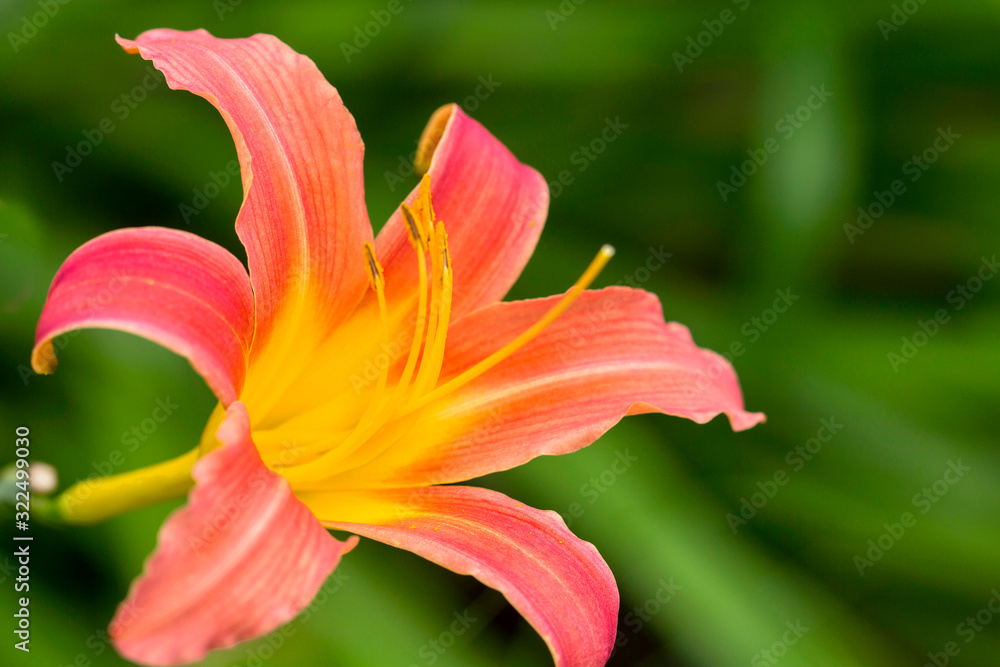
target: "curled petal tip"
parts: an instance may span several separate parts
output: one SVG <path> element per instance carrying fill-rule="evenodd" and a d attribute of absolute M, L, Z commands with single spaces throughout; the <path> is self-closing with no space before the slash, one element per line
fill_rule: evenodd
<path fill-rule="evenodd" d="M 335 88 L 328 83 L 314 63 L 273 36 L 262 34 L 240 39 L 218 39 L 203 29 L 188 31 L 153 28 L 131 40 L 117 39 L 127 52 L 139 54 L 161 72 L 170 88 L 187 90 L 213 103 L 227 121 L 235 141 L 245 190 L 244 203 L 236 220 L 237 234 L 245 245 L 255 301 L 254 358 L 263 354 L 279 316 L 307 308 L 313 309 L 316 335 L 325 334 L 349 315 L 364 294 L 367 281 L 358 247 L 373 238 L 363 194 L 363 144 L 354 121 Z"/>
<path fill-rule="evenodd" d="M 360 537 L 357 535 L 351 535 L 342 543 L 341 556 L 351 551 L 358 545 L 360 541 Z"/>
<path fill-rule="evenodd" d="M 418 174 L 423 174 L 429 171 L 432 158 L 442 138 L 457 105 L 453 103 L 449 103 L 438 108 L 432 115 L 419 139 L 417 151 L 414 161 L 414 167 Z"/>
<path fill-rule="evenodd" d="M 124 38 L 116 33 L 115 38 L 116 41 L 127 53 L 134 54 L 138 53 L 138 46 L 135 41 L 127 38 Z"/>
<path fill-rule="evenodd" d="M 119 229 L 94 238 L 73 252 L 57 272 L 40 316 L 31 366 L 40 374 L 51 374 L 58 364 L 52 342 L 62 349 L 65 336 L 82 329 L 99 328 L 121 331 L 145 337 L 187 358 L 226 406 L 238 396 L 246 373 L 246 359 L 253 333 L 253 297 L 249 277 L 240 261 L 225 249 L 191 233 L 156 227 Z"/>
<path fill-rule="evenodd" d="M 35 346 L 32 352 L 31 361 L 31 366 L 35 373 L 42 375 L 49 375 L 54 373 L 58 365 L 58 360 L 51 340 L 44 340 Z"/>
<path fill-rule="evenodd" d="M 766 422 L 767 418 L 765 414 L 760 412 L 727 412 L 731 425 L 734 432 L 738 432 L 748 430 L 758 425 Z"/>

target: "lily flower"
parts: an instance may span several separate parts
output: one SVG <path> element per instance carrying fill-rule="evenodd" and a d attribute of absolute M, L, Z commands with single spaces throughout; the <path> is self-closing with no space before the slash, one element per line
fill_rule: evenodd
<path fill-rule="evenodd" d="M 632 288 L 587 289 L 613 253 L 607 246 L 563 295 L 516 302 L 501 302 L 533 253 L 547 214 L 549 195 L 545 180 L 454 104 L 436 110 L 422 136 L 414 165 L 423 178 L 374 238 L 364 199 L 362 141 L 353 118 L 313 62 L 270 35 L 218 40 L 206 32 L 157 29 L 118 43 L 163 71 L 170 88 L 189 90 L 217 106 L 235 139 L 245 197 L 235 224 L 249 268 L 222 247 L 185 231 L 153 227 L 123 229 L 99 236 L 73 252 L 56 274 L 40 319 L 31 363 L 39 374 L 56 370 L 53 338 L 80 328 L 113 328 L 147 338 L 186 358 L 219 399 L 197 446 L 170 462 L 73 486 L 51 502 L 53 515 L 68 523 L 92 523 L 153 502 L 187 496 L 189 502 L 166 520 L 153 553 L 111 622 L 110 634 L 120 655 L 143 665 L 177 665 L 269 632 L 296 617 L 360 536 L 403 548 L 500 591 L 543 637 L 558 666 L 604 665 L 614 645 L 619 599 L 614 577 L 594 546 L 575 537 L 557 513 L 534 509 L 491 490 L 454 484 L 518 466 L 540 455 L 565 454 L 589 445 L 626 415 L 659 411 L 703 423 L 724 412 L 736 431 L 763 421 L 763 414 L 745 412 L 736 373 L 722 357 L 696 346 L 685 326 L 665 322 L 656 296 Z M 328 529 L 352 533 L 341 542 Z"/>

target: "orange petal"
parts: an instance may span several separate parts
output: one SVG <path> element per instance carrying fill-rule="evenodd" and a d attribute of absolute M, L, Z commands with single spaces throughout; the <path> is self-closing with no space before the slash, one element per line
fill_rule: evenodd
<path fill-rule="evenodd" d="M 124 331 L 148 338 L 187 358 L 225 406 L 235 400 L 243 386 L 253 331 L 253 297 L 248 276 L 241 263 L 224 248 L 187 232 L 153 227 L 118 230 L 95 238 L 72 253 L 56 274 L 38 325 L 31 365 L 40 373 L 53 373 L 57 363 L 51 339 L 80 328 L 106 328 Z"/>
<path fill-rule="evenodd" d="M 134 40 L 117 39 L 129 53 L 138 53 L 164 72 L 170 88 L 188 90 L 207 99 L 220 110 L 233 135 L 241 165 L 245 199 L 236 222 L 237 231 L 246 248 L 256 302 L 257 327 L 253 355 L 258 357 L 279 316 L 305 299 L 309 319 L 321 333 L 330 329 L 351 312 L 363 294 L 367 283 L 362 262 L 362 242 L 373 239 L 364 199 L 362 162 L 364 147 L 354 121 L 341 100 L 310 59 L 297 53 L 273 36 L 260 34 L 244 39 L 217 39 L 204 30 L 189 32 L 160 29 L 145 32 Z"/>
<path fill-rule="evenodd" d="M 266 634 L 292 619 L 310 602 L 343 555 L 356 545 L 357 536 L 341 543 L 332 537 L 291 491 L 287 481 L 264 466 L 251 439 L 248 414 L 242 403 L 232 403 L 216 436 L 223 445 L 199 461 L 192 472 L 196 482 L 186 507 L 174 513 L 161 529 L 157 548 L 117 612 L 108 631 L 117 650 L 127 659 L 145 665 L 177 665 L 201 660 L 209 650 L 230 647 L 237 643 Z"/>
<path fill-rule="evenodd" d="M 655 411 L 704 423 L 725 412 L 735 430 L 744 430 L 764 420 L 763 414 L 745 412 L 739 382 L 731 365 L 721 356 L 696 346 L 685 326 L 664 322 L 660 303 L 654 294 L 629 288 L 616 287 L 584 293 L 570 309 L 522 349 L 469 384 L 427 406 L 411 433 L 373 461 L 344 476 L 338 483 L 403 486 L 457 482 L 521 465 L 537 456 L 569 453 L 592 443 L 626 415 Z M 559 299 L 552 298 L 493 304 L 455 322 L 450 330 L 441 383 L 459 374 L 524 331 Z"/>
<path fill-rule="evenodd" d="M 497 139 L 481 125 L 467 116 L 457 105 L 451 104 L 437 110 L 429 122 L 420 143 L 418 158 L 428 169 L 433 209 L 446 228 L 454 273 L 453 317 L 500 300 L 515 282 L 532 254 L 542 230 L 548 210 L 549 194 L 547 183 L 537 171 L 523 164 Z M 391 299 L 408 299 L 417 283 L 417 266 L 401 213 L 398 209 L 380 232 L 377 241 L 377 253 L 385 271 L 387 293 Z M 410 204 L 417 198 L 416 188 L 405 200 Z"/>
<path fill-rule="evenodd" d="M 546 641 L 558 667 L 604 666 L 612 650 L 616 634 L 619 595 L 614 577 L 595 547 L 572 534 L 558 513 L 535 510 L 501 494 L 481 488 L 450 486 L 351 493 L 304 493 L 301 498 L 328 527 L 349 531 L 413 552 L 458 573 L 473 576 L 486 585 L 499 590 Z"/>

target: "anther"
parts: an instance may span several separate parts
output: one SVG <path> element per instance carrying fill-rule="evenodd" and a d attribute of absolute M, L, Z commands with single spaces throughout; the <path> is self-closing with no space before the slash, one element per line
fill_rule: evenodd
<path fill-rule="evenodd" d="M 605 243 L 585 271 L 572 287 L 534 324 L 506 345 L 472 367 L 445 383 L 411 401 L 403 413 L 406 414 L 422 407 L 470 382 L 513 354 L 537 336 L 571 306 L 595 279 L 615 254 L 614 247 Z"/>
<path fill-rule="evenodd" d="M 448 249 L 448 237 L 443 223 L 439 220 L 436 225 L 435 240 L 437 242 L 441 258 L 442 280 L 445 274 L 450 271 L 450 257 Z"/>
<path fill-rule="evenodd" d="M 382 268 L 377 261 L 374 252 L 374 248 L 370 242 L 364 242 L 363 248 L 370 281 L 373 289 L 377 292 L 381 291 L 384 286 L 384 277 Z"/>
<path fill-rule="evenodd" d="M 411 242 L 418 252 L 423 252 L 423 239 L 411 207 L 407 204 L 403 202 L 401 209 L 403 217 L 409 236 Z"/>

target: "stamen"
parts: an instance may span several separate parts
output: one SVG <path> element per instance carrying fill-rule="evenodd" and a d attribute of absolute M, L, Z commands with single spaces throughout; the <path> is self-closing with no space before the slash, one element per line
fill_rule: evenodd
<path fill-rule="evenodd" d="M 420 228 L 424 235 L 426 247 L 430 247 L 431 241 L 434 235 L 434 225 L 435 217 L 431 201 L 430 184 L 430 176 L 426 173 L 421 180 L 417 196 L 414 201 L 412 209 L 416 216 L 417 221 L 423 225 Z"/>
<path fill-rule="evenodd" d="M 411 207 L 407 204 L 403 203 L 401 209 L 404 221 L 406 225 L 410 240 L 417 252 L 421 261 L 423 261 L 422 253 L 424 252 L 423 236 L 421 233 Z"/>
<path fill-rule="evenodd" d="M 353 453 L 395 416 L 397 406 L 402 405 L 418 362 L 425 338 L 424 333 L 427 323 L 428 280 L 423 235 L 412 232 L 421 228 L 418 222 L 421 216 L 415 216 L 409 206 L 404 204 L 403 213 L 417 255 L 419 282 L 416 329 L 405 367 L 395 388 L 389 396 L 383 400 L 384 389 L 389 363 L 380 373 L 379 388 L 355 427 L 342 441 L 307 464 L 291 466 L 282 470 L 282 474 L 291 482 L 302 484 L 316 481 L 337 473 Z M 377 291 L 384 330 L 388 330 L 384 291 L 380 288 L 384 283 L 380 268 L 371 249 L 366 246 L 365 251 L 370 274 L 379 276 L 381 280 L 372 280 L 373 286 L 380 285 Z"/>
<path fill-rule="evenodd" d="M 452 303 L 453 274 L 450 269 L 450 259 L 448 254 L 447 237 L 443 224 L 439 222 L 433 239 L 432 256 L 432 274 L 435 280 L 432 290 L 432 328 L 428 332 L 427 343 L 414 386 L 412 396 L 417 397 L 436 384 L 443 361 L 444 350 Z"/>
<path fill-rule="evenodd" d="M 392 399 L 393 403 L 402 400 L 404 392 L 408 389 L 417 364 L 424 339 L 424 335 L 427 324 L 428 278 L 425 258 L 423 252 L 417 254 L 419 281 L 415 331 L 409 354 Z"/>
<path fill-rule="evenodd" d="M 614 248 L 606 244 L 601 249 L 582 276 L 544 316 L 528 329 L 504 347 L 449 381 L 417 399 L 409 404 L 403 414 L 407 414 L 428 404 L 467 384 L 509 357 L 533 339 L 568 309 L 592 282 L 615 254 Z"/>
<path fill-rule="evenodd" d="M 453 274 L 450 268 L 450 258 L 447 243 L 447 237 L 440 223 L 437 238 L 441 239 L 442 286 L 440 292 L 441 298 L 439 324 L 428 361 L 430 371 L 427 377 L 426 384 L 414 390 L 414 396 L 418 396 L 428 388 L 434 387 L 438 381 L 443 363 L 446 344 L 447 333 L 450 322 L 450 316 L 453 299 Z"/>
<path fill-rule="evenodd" d="M 366 264 L 369 274 L 370 283 L 374 291 L 380 294 L 384 286 L 384 276 L 382 268 L 375 258 L 374 249 L 370 242 L 364 242 L 363 247 L 363 251 L 365 256 Z"/>
<path fill-rule="evenodd" d="M 319 431 L 302 432 L 307 439 L 301 450 L 308 462 L 281 466 L 281 473 L 294 484 L 314 484 L 363 464 L 395 445 L 410 432 L 419 416 L 416 411 L 469 383 L 521 349 L 566 311 L 592 283 L 614 254 L 614 248 L 605 244 L 578 280 L 537 322 L 499 350 L 442 385 L 437 386 L 443 365 L 453 299 L 453 273 L 445 226 L 435 219 L 430 198 L 430 178 L 425 174 L 413 203 L 401 205 L 401 214 L 417 258 L 419 282 L 414 336 L 405 365 L 394 388 L 386 390 L 391 363 L 380 370 L 377 386 L 353 429 L 330 434 Z M 385 276 L 371 243 L 365 242 L 363 248 L 365 265 L 378 303 L 383 343 L 388 343 L 390 328 L 385 290 Z M 273 434 L 260 433 L 263 442 L 288 433 L 275 429 Z M 429 253 L 430 269 L 426 266 Z"/>
<path fill-rule="evenodd" d="M 336 456 L 324 462 L 318 473 L 313 465 L 307 477 L 299 476 L 296 481 L 301 485 L 318 482 L 358 467 L 378 457 L 408 435 L 419 417 L 418 415 L 411 415 L 407 418 L 395 419 L 386 423 L 378 432 L 378 436 L 373 443 L 368 435 L 362 440 L 353 442 L 350 450 L 339 448 Z M 315 459 L 312 463 L 325 459 L 325 456 Z M 377 441 L 377 447 L 373 446 Z"/>
<path fill-rule="evenodd" d="M 380 317 L 383 349 L 387 346 L 389 337 L 389 329 L 387 309 L 384 286 L 385 282 L 383 271 L 375 256 L 374 249 L 370 242 L 364 242 L 363 248 L 372 288 L 376 293 Z M 388 372 L 390 364 L 387 363 L 380 371 L 376 388 L 371 401 L 359 420 L 359 427 L 365 425 L 377 415 L 377 410 L 382 400 L 386 388 Z"/>
<path fill-rule="evenodd" d="M 282 470 L 283 474 L 294 484 L 308 484 L 317 482 L 364 464 L 389 449 L 407 433 L 418 416 L 412 413 L 467 384 L 509 357 L 533 339 L 568 309 L 593 281 L 614 255 L 614 247 L 604 245 L 586 270 L 571 288 L 533 325 L 508 344 L 479 363 L 439 387 L 421 395 L 420 388 L 420 376 L 436 365 L 434 383 L 440 370 L 451 303 L 452 274 L 446 241 L 441 225 L 435 237 L 435 255 L 441 259 L 434 263 L 441 272 L 434 284 L 441 284 L 441 310 L 443 329 L 425 348 L 418 379 L 414 386 L 413 400 L 401 410 L 395 411 L 396 395 L 384 407 L 377 424 L 355 429 L 345 441 L 307 464 Z M 382 427 L 389 428 L 379 438 L 379 447 L 371 451 L 360 449 Z"/>
<path fill-rule="evenodd" d="M 396 406 L 402 404 L 411 382 L 425 341 L 424 333 L 427 326 L 428 279 L 422 239 L 419 235 L 412 234 L 418 227 L 411 216 L 407 223 L 411 233 L 411 241 L 417 251 L 417 258 L 419 280 L 415 330 L 413 339 L 406 363 L 395 388 L 391 396 L 379 414 L 378 427 L 391 417 Z M 411 215 L 408 205 L 403 204 L 404 219 Z"/>
<path fill-rule="evenodd" d="M 430 187 L 431 183 L 431 178 L 429 174 L 424 174 L 421 179 L 421 182 L 418 189 L 418 199 L 425 207 L 425 211 L 428 221 L 436 221 L 436 217 L 433 210 Z"/>

